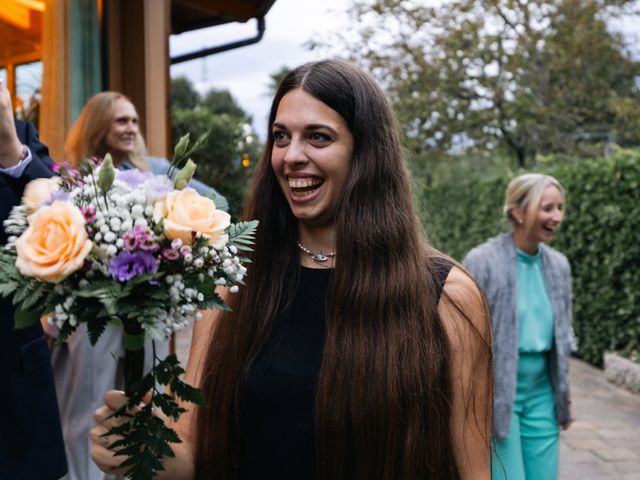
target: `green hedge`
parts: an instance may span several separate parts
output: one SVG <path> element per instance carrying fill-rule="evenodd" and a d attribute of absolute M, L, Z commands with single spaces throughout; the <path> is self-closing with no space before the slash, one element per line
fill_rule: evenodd
<path fill-rule="evenodd" d="M 567 255 L 572 267 L 574 303 L 574 327 L 579 343 L 579 356 L 596 365 L 602 365 L 603 351 L 616 350 L 625 353 L 640 349 L 640 151 L 620 150 L 608 159 L 585 160 L 548 169 L 543 172 L 555 176 L 566 189 L 566 208 L 565 221 L 552 246 Z M 421 211 L 427 235 L 433 245 L 460 261 L 469 249 L 509 227 L 501 215 L 504 192 L 509 179 L 505 177 L 425 189 L 421 204 Z"/>

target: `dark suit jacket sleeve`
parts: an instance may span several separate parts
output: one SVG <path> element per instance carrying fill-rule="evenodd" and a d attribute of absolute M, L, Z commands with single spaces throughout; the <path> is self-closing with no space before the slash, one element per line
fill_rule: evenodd
<path fill-rule="evenodd" d="M 53 173 L 51 166 L 53 162 L 48 153 L 48 148 L 39 141 L 37 132 L 35 128 L 32 124 L 19 121 L 16 121 L 16 130 L 20 141 L 30 149 L 33 158 L 21 176 L 17 178 L 4 174 L 0 174 L 0 200 L 2 204 L 0 206 L 0 243 L 4 243 L 6 239 L 1 223 L 7 218 L 12 207 L 19 204 L 27 183 L 36 178 L 51 177 Z"/>
<path fill-rule="evenodd" d="M 16 130 L 20 141 L 29 148 L 33 157 L 32 161 L 26 169 L 23 175 L 27 181 L 37 178 L 47 177 L 51 177 L 53 173 L 51 167 L 53 162 L 49 155 L 48 148 L 39 141 L 38 134 L 35 128 L 31 123 L 27 122 L 16 121 Z"/>
<path fill-rule="evenodd" d="M 49 351 L 39 323 L 25 329 L 15 330 L 13 321 L 14 311 L 11 301 L 0 297 L 0 377 L 3 381 L 3 391 L 0 397 L 0 479 L 25 480 L 33 479 L 44 480 L 58 480 L 67 472 L 67 466 Z M 39 141 L 35 128 L 29 123 L 15 122 L 19 140 L 30 148 L 33 158 L 21 177 L 16 178 L 0 173 L 0 245 L 7 239 L 1 222 L 7 218 L 12 207 L 19 204 L 26 184 L 35 178 L 52 176 L 51 163 L 47 148 Z"/>

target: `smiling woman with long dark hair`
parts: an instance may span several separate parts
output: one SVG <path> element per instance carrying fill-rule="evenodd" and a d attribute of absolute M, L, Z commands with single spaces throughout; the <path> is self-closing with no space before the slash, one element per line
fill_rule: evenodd
<path fill-rule="evenodd" d="M 344 61 L 325 61 L 299 66 L 282 81 L 274 98 L 269 121 L 269 138 L 243 213 L 246 218 L 261 221 L 245 288 L 227 297 L 232 313 L 208 312 L 196 326 L 187 376 L 202 386 L 209 406 L 184 416 L 177 427 L 184 443 L 175 446 L 176 458 L 165 460 L 166 478 L 231 479 L 488 479 L 492 381 L 489 319 L 483 297 L 473 280 L 455 263 L 426 244 L 414 211 L 409 180 L 392 111 L 381 89 L 366 73 Z M 115 419 L 94 427 L 93 458 L 107 471 L 121 462 L 97 441 Z M 106 405 L 95 414 L 101 422 L 123 399 L 110 391 Z"/>

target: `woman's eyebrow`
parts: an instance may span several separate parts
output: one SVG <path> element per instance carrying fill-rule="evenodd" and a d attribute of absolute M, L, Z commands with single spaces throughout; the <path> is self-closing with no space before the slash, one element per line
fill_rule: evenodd
<path fill-rule="evenodd" d="M 331 132 L 336 132 L 335 128 L 329 125 L 325 124 L 309 124 L 304 126 L 304 130 L 310 130 L 327 129 L 333 131 Z M 273 122 L 272 127 L 281 129 L 288 130 L 287 126 L 285 124 L 278 122 Z"/>
<path fill-rule="evenodd" d="M 326 124 L 312 124 L 305 126 L 306 131 L 307 130 L 311 130 L 326 129 L 333 131 L 331 132 L 336 132 L 336 129 Z"/>

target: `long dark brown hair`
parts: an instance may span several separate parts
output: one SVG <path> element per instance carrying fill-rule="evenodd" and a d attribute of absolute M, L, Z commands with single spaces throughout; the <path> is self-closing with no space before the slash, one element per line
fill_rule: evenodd
<path fill-rule="evenodd" d="M 316 447 L 318 479 L 456 479 L 460 476 L 452 445 L 450 355 L 448 340 L 438 314 L 434 273 L 436 252 L 426 245 L 414 211 L 409 180 L 392 111 L 383 92 L 369 75 L 344 61 L 329 60 L 302 65 L 284 78 L 275 95 L 268 120 L 270 133 L 280 101 L 287 92 L 299 88 L 326 104 L 342 116 L 355 139 L 352 163 L 335 220 L 337 261 L 329 290 L 326 340 L 315 400 Z M 198 479 L 234 479 L 236 475 L 240 438 L 238 405 L 242 378 L 268 336 L 273 318 L 291 300 L 299 266 L 297 225 L 271 167 L 272 138 L 268 139 L 245 206 L 244 218 L 259 219 L 260 227 L 245 287 L 229 299 L 233 310 L 220 318 L 204 364 L 202 385 L 210 407 L 198 411 L 196 426 L 196 470 Z"/>

